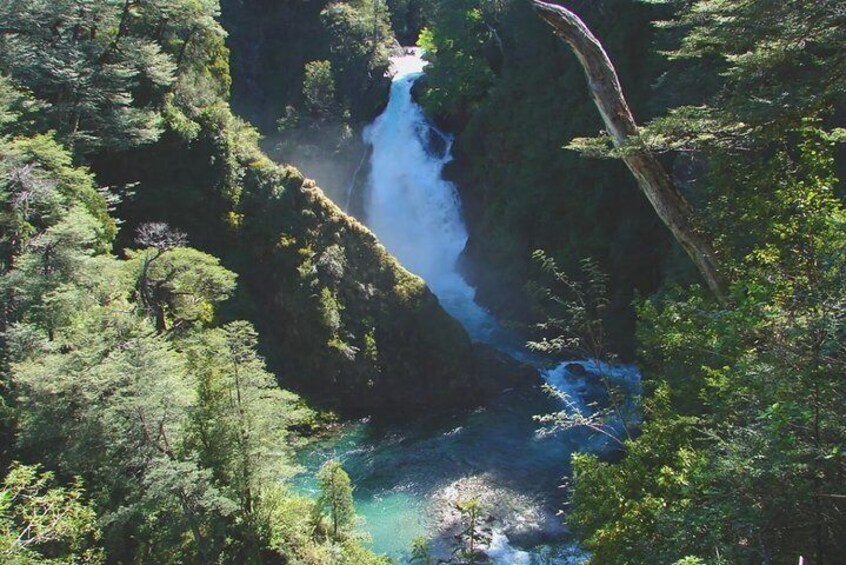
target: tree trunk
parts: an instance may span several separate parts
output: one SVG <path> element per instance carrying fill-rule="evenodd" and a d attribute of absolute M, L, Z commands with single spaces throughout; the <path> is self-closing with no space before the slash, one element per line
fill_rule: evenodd
<path fill-rule="evenodd" d="M 645 146 L 633 152 L 630 143 L 637 142 L 638 128 L 624 96 L 616 71 L 602 45 L 580 18 L 567 8 L 537 0 L 531 0 L 541 17 L 552 26 L 556 34 L 571 46 L 585 72 L 591 96 L 596 105 L 615 146 L 619 148 L 627 147 L 623 160 L 636 179 L 640 187 L 660 218 L 687 253 L 701 274 L 709 288 L 721 302 L 725 301 L 725 285 L 714 250 L 709 239 L 698 227 L 693 208 L 684 196 L 673 184 L 669 176 L 655 156 Z"/>
<path fill-rule="evenodd" d="M 187 49 L 191 42 L 194 36 L 198 29 L 197 26 L 193 26 L 189 31 L 183 42 L 181 46 L 177 57 L 176 62 L 177 69 L 181 69 L 182 65 Z"/>

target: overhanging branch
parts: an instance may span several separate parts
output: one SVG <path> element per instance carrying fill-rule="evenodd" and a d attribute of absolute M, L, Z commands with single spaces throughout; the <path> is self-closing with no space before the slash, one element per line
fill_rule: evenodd
<path fill-rule="evenodd" d="M 660 218 L 692 260 L 710 289 L 721 302 L 725 301 L 725 284 L 716 255 L 710 240 L 698 224 L 693 208 L 682 193 L 675 186 L 655 155 L 639 142 L 639 130 L 623 93 L 616 70 L 600 42 L 577 15 L 565 7 L 540 0 L 531 0 L 539 14 L 572 49 L 584 70 L 590 93 L 616 148 L 626 147 L 626 154 L 621 158 L 635 177 L 641 189 Z M 632 151 L 633 144 L 640 144 L 640 150 Z"/>

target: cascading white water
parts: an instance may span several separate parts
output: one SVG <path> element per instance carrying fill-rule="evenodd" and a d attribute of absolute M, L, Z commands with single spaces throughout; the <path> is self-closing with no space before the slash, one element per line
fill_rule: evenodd
<path fill-rule="evenodd" d="M 412 96 L 413 83 L 422 75 L 425 64 L 418 52 L 391 60 L 395 72 L 388 105 L 384 111 L 364 132 L 364 140 L 371 146 L 369 175 L 363 196 L 364 220 L 390 252 L 408 269 L 423 278 L 448 312 L 460 321 L 474 340 L 490 344 L 517 360 L 534 364 L 552 387 L 572 393 L 573 405 L 587 411 L 588 407 L 581 402 L 579 391 L 593 386 L 587 379 L 573 379 L 565 362 L 554 368 L 545 367 L 545 360 L 527 352 L 520 337 L 504 329 L 490 313 L 475 302 L 475 290 L 458 273 L 458 262 L 469 236 L 462 215 L 461 203 L 455 186 L 443 178 L 443 168 L 451 159 L 451 137 L 439 131 L 429 122 Z M 459 426 L 457 436 L 451 431 L 426 444 L 439 454 L 426 462 L 428 476 L 416 478 L 422 484 L 431 479 L 431 475 L 453 482 L 455 440 L 460 442 L 461 434 L 481 433 L 459 449 L 463 453 L 472 452 L 469 472 L 486 469 L 492 454 L 503 454 L 496 464 L 509 470 L 517 448 L 520 462 L 513 471 L 519 476 L 519 467 L 532 467 L 545 471 L 551 468 L 556 478 L 561 462 L 569 458 L 570 448 L 566 443 L 550 442 L 534 433 L 524 438 L 525 443 L 509 443 L 529 425 L 538 400 L 530 393 L 515 398 L 517 417 L 507 410 L 497 415 L 480 415 L 493 419 L 475 428 L 472 417 L 466 421 L 468 428 Z M 395 531 L 401 511 L 379 510 L 387 499 L 405 495 L 407 476 L 403 475 L 402 489 L 364 502 L 376 509 L 370 512 L 371 528 L 377 522 L 392 533 L 379 537 L 380 543 L 398 538 Z M 534 554 L 514 548 L 503 531 L 495 531 L 487 552 L 496 565 L 515 565 L 532 562 Z M 491 426 L 497 426 L 496 440 L 492 442 Z M 589 368 L 589 363 L 577 362 Z"/>
<path fill-rule="evenodd" d="M 425 63 L 418 53 L 393 59 L 395 72 L 387 109 L 364 131 L 364 140 L 372 146 L 370 177 L 365 195 L 365 221 L 386 247 L 407 268 L 424 279 L 447 311 L 460 321 L 475 340 L 502 345 L 507 336 L 493 317 L 475 302 L 475 291 L 457 272 L 457 263 L 469 236 L 461 214 L 461 205 L 455 186 L 442 178 L 443 167 L 451 160 L 451 138 L 430 124 L 413 98 L 411 91 L 414 83 L 421 75 Z"/>

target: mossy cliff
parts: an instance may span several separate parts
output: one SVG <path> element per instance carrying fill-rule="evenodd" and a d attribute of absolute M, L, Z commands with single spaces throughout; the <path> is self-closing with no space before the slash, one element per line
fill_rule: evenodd
<path fill-rule="evenodd" d="M 592 258 L 610 275 L 608 326 L 614 349 L 629 359 L 634 351 L 634 295 L 651 295 L 666 281 L 682 279 L 668 235 L 622 162 L 590 159 L 564 149 L 574 138 L 595 135 L 603 125 L 586 87 L 583 71 L 568 46 L 555 36 L 527 2 L 508 2 L 488 23 L 498 31 L 494 38 L 483 25 L 476 42 L 443 14 L 433 25 L 439 37 L 462 44 L 468 65 L 483 61 L 483 86 L 470 100 L 462 100 L 457 62 L 435 57 L 425 82 L 416 89 L 417 97 L 440 123 L 457 134 L 449 174 L 461 193 L 470 236 L 465 255 L 465 274 L 478 290 L 478 298 L 501 317 L 527 322 L 534 320 L 532 293 L 525 291 L 526 283 L 543 279 L 530 258 L 535 249 L 546 250 L 567 272 L 577 276 L 581 259 Z M 569 4 L 599 36 L 615 63 L 632 109 L 640 120 L 646 119 L 662 101 L 653 97 L 651 88 L 661 74 L 660 63 L 649 50 L 654 36 L 648 21 L 658 8 L 624 0 L 573 0 Z M 444 98 L 450 103 L 433 104 Z"/>
<path fill-rule="evenodd" d="M 226 29 L 233 81 L 230 106 L 235 114 L 246 119 L 263 133 L 261 146 L 271 158 L 279 162 L 294 165 L 316 180 L 325 193 L 338 202 L 344 202 L 348 186 L 366 151 L 360 134 L 363 127 L 376 117 L 387 102 L 391 80 L 386 75 L 389 53 L 398 46 L 388 25 L 389 15 L 382 4 L 364 0 L 337 3 L 327 0 L 222 0 L 221 25 Z M 307 67 L 319 63 L 324 73 L 308 81 Z"/>
<path fill-rule="evenodd" d="M 265 334 L 285 352 L 297 353 L 279 360 L 285 372 L 307 389 L 329 391 L 347 410 L 364 411 L 455 406 L 479 401 L 486 387 L 475 375 L 473 347 L 462 327 L 444 311 L 421 279 L 402 268 L 366 228 L 341 211 L 309 179 L 290 192 L 295 209 L 302 211 L 292 224 L 284 227 L 276 241 L 247 231 L 242 235 L 244 247 L 257 240 L 268 242 L 252 254 L 272 280 L 253 286 L 270 315 L 265 324 Z"/>
<path fill-rule="evenodd" d="M 485 394 L 499 387 L 490 377 L 480 378 L 478 364 L 490 368 L 490 356 L 472 344 L 462 327 L 445 312 L 421 279 L 404 270 L 365 227 L 341 211 L 312 183 L 295 169 L 274 163 L 258 149 L 256 132 L 221 105 L 203 113 L 198 130 L 186 136 L 169 133 L 153 146 L 111 156 L 108 162 L 98 164 L 102 182 L 116 186 L 135 179 L 135 197 L 125 200 L 119 214 L 127 221 L 122 232 L 124 240 L 130 240 L 137 224 L 148 221 L 164 221 L 187 233 L 192 244 L 221 256 L 225 265 L 239 274 L 241 293 L 223 310 L 226 317 L 248 317 L 260 328 L 265 355 L 284 383 L 306 393 L 314 392 L 315 401 L 347 413 L 382 413 L 467 405 L 482 400 Z"/>

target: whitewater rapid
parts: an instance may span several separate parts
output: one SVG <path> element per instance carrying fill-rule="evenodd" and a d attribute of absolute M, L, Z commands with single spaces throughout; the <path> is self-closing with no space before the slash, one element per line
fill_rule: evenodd
<path fill-rule="evenodd" d="M 425 63 L 417 51 L 392 60 L 393 79 L 388 105 L 384 111 L 363 133 L 364 141 L 371 146 L 369 177 L 364 196 L 365 222 L 385 246 L 407 269 L 423 278 L 446 310 L 462 324 L 474 340 L 494 345 L 517 356 L 523 348 L 516 337 L 502 328 L 495 318 L 475 301 L 475 289 L 467 283 L 458 270 L 458 262 L 468 240 L 468 232 L 462 216 L 461 202 L 455 185 L 443 178 L 443 168 L 451 159 L 452 137 L 439 130 L 428 121 L 412 94 L 413 85 L 422 76 Z M 529 553 L 512 548 L 503 533 L 495 532 L 488 554 L 495 564 L 529 564 L 531 557 Z"/>
<path fill-rule="evenodd" d="M 475 291 L 458 272 L 457 264 L 467 242 L 468 234 L 462 215 L 461 203 L 455 185 L 442 177 L 444 167 L 451 159 L 452 138 L 429 123 L 419 105 L 413 100 L 412 87 L 423 72 L 424 62 L 418 53 L 394 59 L 392 67 L 395 72 L 388 105 L 384 111 L 364 132 L 364 140 L 371 146 L 370 173 L 364 197 L 365 221 L 386 247 L 407 269 L 423 278 L 448 312 L 460 321 L 474 340 L 502 346 L 509 338 L 491 314 L 475 302 Z"/>
<path fill-rule="evenodd" d="M 597 384 L 588 377 L 577 378 L 564 363 L 552 368 L 545 366 L 546 361 L 527 351 L 520 336 L 502 327 L 490 313 L 476 302 L 474 289 L 459 273 L 459 260 L 468 240 L 468 232 L 462 213 L 462 206 L 456 186 L 443 177 L 444 167 L 450 162 L 453 139 L 428 121 L 412 94 L 414 83 L 423 75 L 425 63 L 418 50 L 392 59 L 393 78 L 389 101 L 384 111 L 363 133 L 364 140 L 370 147 L 368 172 L 362 196 L 364 221 L 386 247 L 407 269 L 423 278 L 446 310 L 463 325 L 473 340 L 491 345 L 515 359 L 538 367 L 548 384 L 572 397 L 574 404 L 587 412 L 591 409 L 582 401 Z M 476 472 L 493 466 L 517 476 L 529 469 L 544 473 L 566 463 L 572 450 L 568 442 L 577 441 L 573 435 L 562 442 L 536 437 L 530 405 L 552 401 L 537 391 L 500 407 L 485 428 L 473 424 L 474 416 L 448 433 L 417 442 L 416 449 L 446 463 L 437 473 L 449 477 L 454 467 Z M 528 565 L 538 555 L 514 548 L 503 531 L 494 531 L 488 552 L 494 564 Z M 387 506 L 370 512 L 374 527 L 381 516 L 386 511 L 397 512 L 394 502 L 414 491 L 414 487 L 404 487 L 398 492 L 384 493 L 367 503 Z M 401 461 L 405 455 L 391 451 L 391 446 L 380 444 L 378 449 Z M 585 362 L 574 362 L 591 371 L 612 369 Z M 409 483 L 418 487 L 433 477 L 418 477 Z M 621 367 L 613 377 L 627 378 L 630 370 Z M 406 503 L 427 504 L 412 497 Z M 555 561 L 562 563 L 579 563 L 580 559 Z M 588 438 L 581 438 L 581 447 L 588 447 Z M 433 464 L 427 459 L 416 466 Z M 483 409 L 478 417 L 487 419 Z M 517 444 L 512 436 L 521 436 Z"/>

